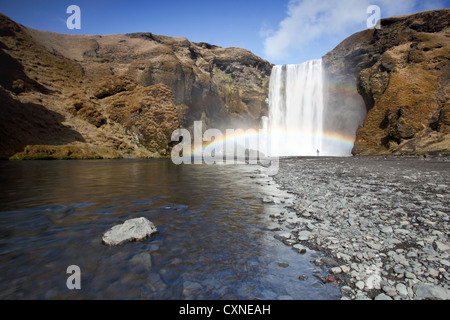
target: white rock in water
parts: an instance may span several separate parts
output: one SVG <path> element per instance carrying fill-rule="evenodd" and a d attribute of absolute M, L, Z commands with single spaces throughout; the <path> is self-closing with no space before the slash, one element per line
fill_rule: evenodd
<path fill-rule="evenodd" d="M 306 249 L 305 247 L 300 244 L 296 244 L 292 247 L 295 249 L 301 254 L 305 254 L 307 250 Z"/>
<path fill-rule="evenodd" d="M 305 231 L 300 231 L 298 234 L 298 240 L 301 241 L 305 241 L 309 240 L 310 237 L 312 233 L 308 231 L 304 230 Z"/>
<path fill-rule="evenodd" d="M 282 233 L 278 235 L 280 237 L 278 238 L 285 239 L 290 239 L 291 237 L 291 233 Z"/>
<path fill-rule="evenodd" d="M 269 197 L 264 197 L 262 201 L 264 203 L 274 203 L 274 199 Z"/>
<path fill-rule="evenodd" d="M 154 224 L 145 218 L 138 218 L 136 219 L 128 220 L 124 223 L 120 225 L 115 226 L 106 232 L 103 236 L 102 240 L 104 244 L 112 246 L 116 246 L 121 245 L 127 242 L 139 241 L 143 241 L 150 237 L 150 236 L 158 231 Z"/>

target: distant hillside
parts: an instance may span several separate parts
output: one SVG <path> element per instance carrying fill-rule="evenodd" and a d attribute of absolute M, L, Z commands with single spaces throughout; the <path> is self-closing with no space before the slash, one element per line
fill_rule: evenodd
<path fill-rule="evenodd" d="M 259 125 L 261 117 L 269 112 L 266 101 L 272 64 L 243 49 L 237 48 L 223 48 L 205 43 L 193 43 L 184 38 L 176 38 L 143 33 L 121 35 L 91 36 L 69 35 L 37 30 L 21 26 L 0 13 L 0 62 L 2 70 L 0 78 L 0 158 L 103 158 L 130 157 L 156 157 L 169 155 L 171 134 L 176 128 L 192 126 L 194 121 L 202 120 L 206 127 L 224 128 L 233 126 L 246 127 Z"/>

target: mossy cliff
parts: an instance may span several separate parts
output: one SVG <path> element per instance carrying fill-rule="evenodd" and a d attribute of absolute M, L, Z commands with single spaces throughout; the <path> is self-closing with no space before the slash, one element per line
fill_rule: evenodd
<path fill-rule="evenodd" d="M 195 121 L 203 120 L 205 127 L 225 128 L 234 126 L 245 127 L 258 126 L 262 115 L 267 115 L 268 107 L 265 101 L 268 95 L 268 85 L 272 64 L 243 49 L 237 48 L 223 48 L 205 43 L 193 43 L 184 38 L 176 38 L 144 33 L 120 35 L 94 36 L 69 35 L 37 30 L 25 27 L 0 14 L 0 63 L 2 70 L 0 77 L 0 159 L 87 159 L 132 157 L 147 158 L 168 156 L 172 147 L 171 136 L 174 130 L 181 127 L 190 128 Z"/>
<path fill-rule="evenodd" d="M 353 86 L 353 96 L 358 92 L 363 99 L 367 112 L 364 122 L 357 131 L 355 146 L 353 151 L 354 155 L 396 154 L 450 153 L 450 43 L 450 8 L 395 17 L 381 20 L 381 29 L 362 31 L 348 38 L 324 57 L 324 64 L 329 77 L 335 81 Z M 333 95 L 335 102 L 343 99 L 342 91 Z"/>

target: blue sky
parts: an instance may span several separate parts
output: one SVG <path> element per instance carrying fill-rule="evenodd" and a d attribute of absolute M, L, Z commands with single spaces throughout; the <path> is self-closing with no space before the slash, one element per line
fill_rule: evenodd
<path fill-rule="evenodd" d="M 166 0 L 154 1 L 80 0 L 60 1 L 38 0 L 0 0 L 0 12 L 26 26 L 43 30 L 73 34 L 110 34 L 138 32 L 150 32 L 163 35 L 185 37 L 194 42 L 206 42 L 226 47 L 240 47 L 245 48 L 275 64 L 294 64 L 321 57 L 350 35 L 366 28 L 366 21 L 370 15 L 366 13 L 368 5 L 375 4 L 381 8 L 381 17 L 412 13 L 425 10 L 450 7 L 450 0 L 229 0 L 225 1 L 213 0 Z M 78 5 L 81 10 L 81 30 L 69 30 L 66 26 L 66 20 L 70 15 L 65 12 L 69 5 Z"/>

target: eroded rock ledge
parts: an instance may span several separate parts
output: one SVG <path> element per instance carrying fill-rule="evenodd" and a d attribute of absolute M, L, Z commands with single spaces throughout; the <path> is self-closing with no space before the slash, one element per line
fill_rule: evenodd
<path fill-rule="evenodd" d="M 357 33 L 346 39 L 323 58 L 325 67 L 331 82 L 335 82 L 350 88 L 352 92 L 335 91 L 330 98 L 336 108 L 341 104 L 345 104 L 345 100 L 359 93 L 363 98 L 368 113 L 362 126 L 358 130 L 353 154 L 358 155 L 385 154 L 390 153 L 397 154 L 450 153 L 450 40 L 450 9 L 442 9 L 404 16 L 394 17 L 381 20 L 381 30 L 368 30 Z"/>

